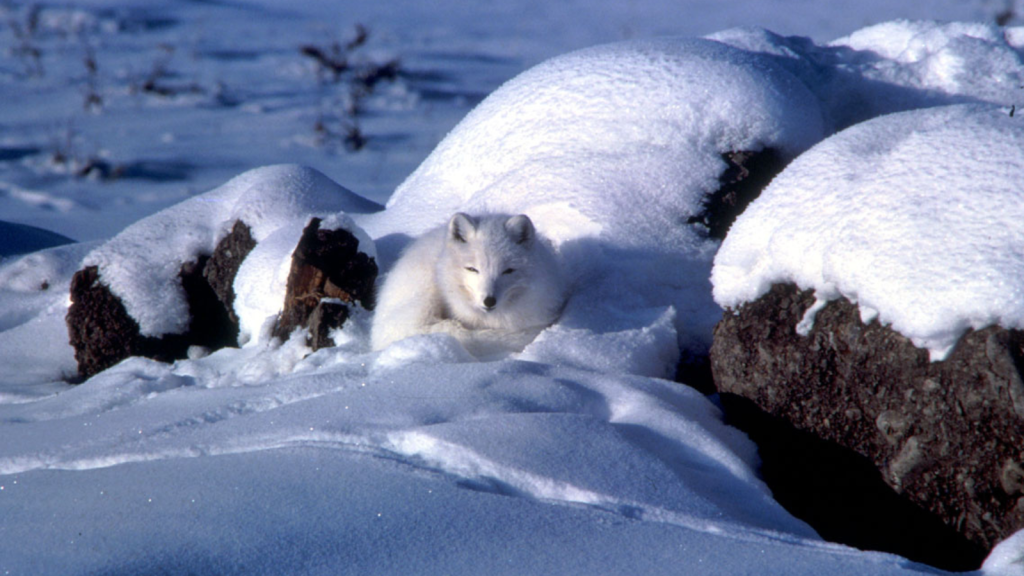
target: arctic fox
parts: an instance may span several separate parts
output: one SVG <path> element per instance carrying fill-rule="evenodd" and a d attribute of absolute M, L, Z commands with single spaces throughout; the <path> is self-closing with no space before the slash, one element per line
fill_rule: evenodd
<path fill-rule="evenodd" d="M 565 281 L 552 249 L 544 238 L 538 236 L 531 220 L 525 215 L 490 215 L 475 217 L 456 212 L 447 225 L 428 232 L 409 246 L 394 265 L 379 291 L 371 332 L 371 348 L 378 350 L 408 336 L 430 332 L 447 332 L 459 339 L 470 353 L 478 357 L 495 353 L 521 350 L 542 330 L 557 320 L 565 301 Z"/>

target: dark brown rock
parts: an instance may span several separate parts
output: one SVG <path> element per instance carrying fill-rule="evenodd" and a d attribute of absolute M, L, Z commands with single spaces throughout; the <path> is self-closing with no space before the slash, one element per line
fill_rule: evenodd
<path fill-rule="evenodd" d="M 286 340 L 296 328 L 314 327 L 310 344 L 313 349 L 333 345 L 327 334 L 332 328 L 340 328 L 349 315 L 349 307 L 358 304 L 366 309 L 373 309 L 374 284 L 378 270 L 375 260 L 358 250 L 358 240 L 347 230 L 321 230 L 319 218 L 313 218 L 306 227 L 294 252 L 288 280 L 284 306 L 273 332 L 275 336 Z M 330 305 L 322 308 L 321 300 L 330 299 Z M 318 310 L 315 320 L 311 325 L 311 316 Z"/>
<path fill-rule="evenodd" d="M 220 241 L 208 261 L 203 268 L 203 276 L 225 309 L 231 322 L 236 326 L 236 339 L 239 320 L 236 315 L 233 308 L 235 296 L 232 284 L 243 261 L 255 246 L 257 242 L 252 238 L 250 227 L 238 219 L 234 224 L 231 232 Z"/>
<path fill-rule="evenodd" d="M 138 324 L 128 314 L 120 300 L 110 292 L 106 286 L 99 281 L 97 267 L 91 266 L 74 273 L 71 284 L 71 303 L 66 318 L 70 342 L 74 348 L 80 376 L 87 378 L 113 365 L 141 349 Z"/>
<path fill-rule="evenodd" d="M 100 372 L 131 356 L 144 356 L 163 361 L 184 357 L 188 347 L 180 336 L 160 339 L 141 336 L 138 323 L 130 317 L 120 299 L 111 292 L 107 286 L 100 281 L 97 267 L 89 266 L 77 272 L 71 281 L 71 303 L 66 318 L 70 342 L 74 349 L 80 377 L 87 378 Z"/>
<path fill-rule="evenodd" d="M 321 300 L 311 313 L 308 322 L 310 347 L 314 350 L 334 346 L 333 340 L 330 336 L 331 330 L 341 327 L 349 316 L 349 309 L 347 305 L 338 301 Z"/>
<path fill-rule="evenodd" d="M 930 362 L 927 352 L 878 322 L 862 323 L 856 306 L 843 299 L 831 302 L 819 312 L 808 336 L 797 335 L 794 328 L 814 301 L 813 294 L 780 284 L 758 300 L 726 314 L 716 328 L 711 352 L 713 376 L 720 392 L 750 399 L 758 408 L 833 446 L 851 451 L 870 461 L 892 491 L 959 533 L 960 543 L 931 544 L 932 554 L 913 541 L 923 536 L 908 529 L 901 541 L 871 546 L 953 570 L 977 567 L 987 550 L 1024 525 L 1024 382 L 1021 377 L 1024 355 L 1024 332 L 993 327 L 966 334 L 944 362 Z M 958 564 L 948 558 L 950 549 L 963 561 Z M 835 498 L 857 497 L 843 492 Z"/>

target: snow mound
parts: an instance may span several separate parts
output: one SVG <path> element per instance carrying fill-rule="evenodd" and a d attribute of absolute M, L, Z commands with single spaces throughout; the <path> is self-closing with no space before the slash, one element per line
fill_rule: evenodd
<path fill-rule="evenodd" d="M 996 324 L 1009 328 L 1024 328 L 1024 191 L 1024 119 L 1010 116 L 1008 109 L 985 105 L 957 105 L 885 116 L 853 127 L 826 140 L 794 161 L 737 220 L 716 257 L 712 273 L 715 301 L 731 309 L 764 295 L 773 283 L 793 282 L 803 289 L 814 289 L 820 302 L 844 296 L 859 305 L 864 320 L 876 317 L 930 352 L 934 361 L 945 357 L 965 330 Z"/>
<path fill-rule="evenodd" d="M 8 222 L 0 220 L 0 259 L 13 255 L 24 254 L 56 246 L 72 243 L 74 240 L 53 232 L 33 226 Z"/>
<path fill-rule="evenodd" d="M 1021 60 L 1024 49 L 1022 28 L 1006 30 L 993 24 L 966 22 L 943 23 L 899 20 L 868 27 L 830 43 L 834 47 L 848 47 L 860 52 L 860 74 L 867 80 L 898 81 L 901 85 L 979 100 L 1009 104 L 1009 98 L 1020 100 L 1020 94 L 1014 94 L 1024 82 L 1024 65 Z"/>
<path fill-rule="evenodd" d="M 58 393 L 67 387 L 62 380 L 75 376 L 77 368 L 64 320 L 69 302 L 69 287 L 73 274 L 81 268 L 81 263 L 86 254 L 98 245 L 94 242 L 64 245 L 0 261 L 0 367 L 0 404 L 11 402 L 24 402 Z"/>
<path fill-rule="evenodd" d="M 470 113 L 396 191 L 383 212 L 357 221 L 379 241 L 387 235 L 418 235 L 445 222 L 453 212 L 527 214 L 561 254 L 576 291 L 559 325 L 529 357 L 578 365 L 602 356 L 609 364 L 637 365 L 635 351 L 623 350 L 623 336 L 641 331 L 665 340 L 654 347 L 706 349 L 720 311 L 711 299 L 707 278 L 716 242 L 686 220 L 700 212 L 706 195 L 718 189 L 725 151 L 773 149 L 792 157 L 823 137 L 824 130 L 817 100 L 800 81 L 766 57 L 705 40 L 676 38 L 618 43 L 581 50 L 542 63 L 505 84 Z M 659 361 L 644 367 L 643 374 L 666 376 L 674 369 L 673 354 L 638 352 Z M 588 340 L 577 335 L 614 333 L 609 339 L 593 338 L 586 350 L 563 343 Z M 674 317 L 674 325 L 639 325 L 638 317 L 657 322 L 665 313 Z"/>
<path fill-rule="evenodd" d="M 745 50 L 772 57 L 782 66 L 801 79 L 819 98 L 830 129 L 838 130 L 879 115 L 932 106 L 986 102 L 1007 106 L 1024 107 L 1024 35 L 1024 27 L 1004 28 L 982 23 L 914 21 L 898 20 L 867 27 L 825 45 L 817 45 L 804 37 L 782 36 L 760 28 L 737 28 L 711 34 L 708 38 Z"/>
<path fill-rule="evenodd" d="M 822 138 L 823 131 L 818 102 L 801 82 L 767 58 L 703 39 L 670 38 L 602 45 L 553 58 L 514 78 L 489 96 L 456 127 L 414 173 L 401 184 L 388 202 L 389 216 L 406 231 L 421 232 L 442 222 L 459 209 L 511 213 L 555 204 L 560 210 L 539 220 L 559 219 L 564 211 L 596 225 L 582 232 L 592 236 L 596 231 L 635 244 L 663 234 L 665 221 L 695 214 L 705 193 L 717 189 L 717 178 L 724 166 L 719 156 L 722 152 L 773 147 L 789 155 L 797 154 Z M 558 243 L 575 237 L 568 234 L 552 238 Z"/>
<path fill-rule="evenodd" d="M 281 228 L 301 229 L 310 214 L 342 211 L 355 213 L 372 211 L 376 205 L 345 189 L 314 169 L 295 165 L 278 165 L 253 169 L 236 177 L 219 187 L 140 220 L 88 255 L 83 264 L 98 266 L 101 278 L 124 303 L 129 314 L 138 321 L 142 336 L 155 336 L 182 333 L 187 330 L 190 319 L 185 295 L 178 276 L 182 264 L 211 253 L 236 220 L 244 221 L 250 228 L 254 239 L 260 243 Z M 281 283 L 280 299 L 284 293 Z"/>

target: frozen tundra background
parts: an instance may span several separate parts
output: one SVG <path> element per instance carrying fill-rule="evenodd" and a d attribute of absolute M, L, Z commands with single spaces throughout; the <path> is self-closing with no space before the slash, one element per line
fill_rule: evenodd
<path fill-rule="evenodd" d="M 984 166 L 994 151 L 1011 165 L 977 174 L 1020 204 L 1021 159 L 1005 152 L 1023 139 L 1024 33 L 1012 2 L 863 3 L 853 7 L 814 2 L 689 3 L 503 3 L 489 8 L 450 3 L 121 2 L 103 0 L 61 4 L 4 3 L 0 72 L 0 232 L 4 238 L 0 277 L 0 569 L 4 574 L 253 573 L 431 573 L 904 574 L 936 571 L 895 556 L 830 545 L 780 508 L 757 477 L 756 449 L 741 433 L 723 424 L 714 403 L 689 388 L 665 380 L 682 350 L 705 350 L 720 309 L 712 297 L 711 271 L 719 244 L 685 222 L 717 180 L 723 151 L 771 146 L 792 158 L 818 146 L 858 145 L 868 157 L 892 148 L 889 126 L 924 135 L 936 151 Z M 358 316 L 335 338 L 339 345 L 310 355 L 299 339 L 277 344 L 263 330 L 283 294 L 282 264 L 309 214 L 340 212 L 387 269 L 409 238 L 446 221 L 454 210 L 527 212 L 557 248 L 576 289 L 562 317 L 522 353 L 496 362 L 477 362 L 445 334 L 421 336 L 370 353 L 367 315 Z M 65 382 L 75 369 L 63 322 L 70 276 L 84 261 L 110 262 L 112 289 L 144 310 L 152 333 L 171 331 L 183 321 L 170 274 L 181 261 L 212 246 L 233 218 L 245 214 L 262 242 L 237 283 L 246 345 L 167 365 L 133 358 L 73 388 Z M 990 278 L 987 308 L 948 307 L 940 335 L 914 333 L 939 356 L 952 331 L 970 326 L 976 312 L 1019 327 L 1020 250 L 996 264 L 1010 278 Z M 760 256 L 756 242 L 734 240 L 730 264 L 759 272 L 714 285 L 722 304 L 756 294 L 763 279 L 807 274 Z M 984 573 L 1019 574 L 1024 547 L 1015 536 L 992 552 Z M 837 139 L 829 135 L 880 115 L 917 110 Z M 979 243 L 966 260 L 987 270 L 990 245 Z M 950 207 L 964 204 L 955 182 L 927 181 L 930 188 L 948 186 Z M 1021 219 L 1010 219 L 1003 242 L 1020 246 Z M 964 138 L 930 138 L 949 121 L 962 128 Z M 893 176 L 900 187 L 918 186 L 914 172 Z M 942 284 L 942 268 L 919 277 Z M 140 274 L 118 277 L 117 266 L 134 267 Z M 805 164 L 791 178 L 819 174 Z M 926 259 L 898 262 L 913 271 Z M 978 219 L 1002 209 L 985 205 Z"/>

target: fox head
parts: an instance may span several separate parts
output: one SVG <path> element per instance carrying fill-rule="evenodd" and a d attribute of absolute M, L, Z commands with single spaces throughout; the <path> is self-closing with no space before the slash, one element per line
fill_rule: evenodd
<path fill-rule="evenodd" d="M 448 221 L 444 268 L 438 272 L 445 275 L 446 283 L 457 292 L 458 301 L 449 303 L 456 315 L 464 317 L 498 316 L 529 289 L 531 251 L 536 240 L 536 233 L 532 222 L 526 215 L 476 218 L 463 213 L 457 213 Z"/>

